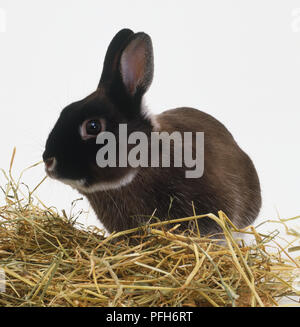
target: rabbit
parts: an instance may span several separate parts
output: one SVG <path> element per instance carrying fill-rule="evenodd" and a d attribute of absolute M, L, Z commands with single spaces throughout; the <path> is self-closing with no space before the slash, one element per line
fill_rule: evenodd
<path fill-rule="evenodd" d="M 261 193 L 259 180 L 255 167 L 246 153 L 242 151 L 231 134 L 222 123 L 210 115 L 197 109 L 186 107 L 171 109 L 156 115 L 151 114 L 144 102 L 144 95 L 151 85 L 154 70 L 152 42 L 150 36 L 142 32 L 135 33 L 129 29 L 121 29 L 110 42 L 104 61 L 102 73 L 97 89 L 85 98 L 69 105 L 63 109 L 47 140 L 43 157 L 46 172 L 50 177 L 69 185 L 87 198 L 97 216 L 108 232 L 117 232 L 137 227 L 152 222 L 188 217 L 197 214 L 217 213 L 221 209 L 237 227 L 242 228 L 252 224 L 258 215 L 261 207 Z M 143 132 L 149 139 L 152 132 L 200 132 L 204 133 L 204 168 L 202 176 L 198 178 L 186 178 L 186 167 L 162 167 L 161 163 L 156 167 L 135 167 L 122 165 L 99 167 L 96 160 L 97 153 L 104 145 L 99 145 L 96 141 L 100 134 L 107 131 L 118 137 L 120 124 L 126 124 L 129 133 L 136 131 Z M 220 227 L 211 219 L 207 217 L 197 220 L 201 236 L 221 232 Z M 192 227 L 188 222 L 182 222 L 178 230 L 183 231 Z M 195 146 L 190 144 L 190 149 L 195 153 Z"/>

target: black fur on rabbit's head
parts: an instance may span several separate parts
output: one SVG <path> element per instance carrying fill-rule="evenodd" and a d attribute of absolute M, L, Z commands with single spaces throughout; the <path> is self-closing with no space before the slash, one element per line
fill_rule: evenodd
<path fill-rule="evenodd" d="M 151 131 L 153 126 L 150 117 L 141 112 L 142 98 L 151 83 L 153 75 L 153 68 L 152 45 L 150 37 L 143 33 L 134 33 L 128 29 L 122 29 L 114 38 L 109 46 L 104 62 L 102 75 L 97 90 L 83 100 L 75 102 L 69 105 L 62 111 L 58 120 L 48 138 L 43 156 L 49 175 L 87 192 L 94 186 L 103 183 L 103 189 L 112 187 L 127 176 L 131 176 L 131 168 L 107 169 L 99 170 L 95 159 L 99 146 L 95 141 L 97 135 L 102 131 L 110 131 L 114 134 L 118 133 L 118 127 L 120 123 L 127 124 L 134 129 L 139 128 Z"/>
<path fill-rule="evenodd" d="M 143 104 L 143 97 L 151 84 L 153 77 L 153 49 L 150 37 L 144 33 L 135 33 L 128 29 L 123 29 L 116 34 L 108 47 L 99 84 L 96 90 L 84 99 L 68 105 L 61 113 L 47 140 L 43 156 L 47 174 L 51 177 L 70 185 L 88 198 L 99 219 L 110 232 L 131 228 L 147 222 L 153 214 L 160 219 L 180 218 L 193 215 L 195 210 L 197 214 L 216 213 L 222 209 L 237 226 L 245 226 L 253 222 L 257 216 L 261 205 L 260 187 L 258 177 L 251 159 L 241 150 L 228 130 L 217 120 L 204 112 L 190 108 L 179 108 L 166 111 L 158 115 L 151 115 Z M 99 167 L 95 157 L 102 145 L 96 143 L 97 136 L 102 132 L 110 132 L 118 138 L 120 124 L 126 124 L 129 133 L 136 131 L 142 132 L 150 138 L 152 132 L 169 132 L 204 132 L 204 174 L 198 178 L 185 178 L 186 167 L 136 167 L 116 165 L 116 167 Z M 202 235 L 215 232 L 219 229 L 212 220 L 205 218 L 198 221 Z M 191 143 L 191 150 L 195 153 L 195 146 Z M 182 224 L 181 229 L 187 228 L 187 224 Z"/>

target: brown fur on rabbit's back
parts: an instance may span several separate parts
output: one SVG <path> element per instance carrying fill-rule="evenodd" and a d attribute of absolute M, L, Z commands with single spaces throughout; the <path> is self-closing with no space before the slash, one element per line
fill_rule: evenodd
<path fill-rule="evenodd" d="M 109 232 L 118 231 L 135 227 L 140 224 L 148 221 L 155 210 L 155 216 L 162 220 L 187 217 L 193 215 L 192 201 L 197 214 L 216 213 L 220 210 L 224 211 L 237 226 L 242 227 L 252 223 L 257 216 L 261 205 L 260 187 L 258 177 L 252 161 L 239 147 L 224 125 L 211 116 L 198 110 L 190 108 L 178 108 L 163 112 L 155 117 L 160 127 L 159 130 L 171 133 L 175 131 L 186 132 L 204 132 L 204 175 L 200 178 L 184 178 L 186 167 L 180 168 L 139 168 L 139 172 L 131 183 L 118 189 L 86 194 L 97 215 Z M 206 234 L 218 231 L 217 225 L 208 218 L 198 220 L 201 233 Z M 188 227 L 188 222 L 180 227 L 184 229 Z M 174 198 L 170 207 L 170 197 Z"/>
<path fill-rule="evenodd" d="M 200 131 L 204 132 L 205 152 L 204 174 L 201 179 L 203 179 L 202 186 L 207 182 L 213 190 L 214 194 L 212 194 L 216 199 L 219 204 L 218 198 L 224 200 L 223 204 L 227 204 L 227 210 L 221 204 L 218 209 L 227 212 L 233 222 L 240 226 L 245 226 L 253 222 L 259 212 L 261 205 L 261 195 L 259 179 L 255 168 L 250 158 L 238 145 L 231 134 L 222 123 L 210 115 L 199 110 L 191 108 L 179 108 L 166 111 L 157 117 L 162 130 L 167 130 L 171 131 L 174 127 L 182 131 L 190 131 L 195 132 Z"/>

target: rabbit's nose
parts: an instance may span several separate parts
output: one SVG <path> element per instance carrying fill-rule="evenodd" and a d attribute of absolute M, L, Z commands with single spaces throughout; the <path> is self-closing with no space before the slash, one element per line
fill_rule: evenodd
<path fill-rule="evenodd" d="M 45 165 L 47 170 L 51 172 L 52 171 L 54 170 L 56 163 L 56 161 L 55 157 L 50 157 L 52 158 L 47 158 L 45 161 Z"/>

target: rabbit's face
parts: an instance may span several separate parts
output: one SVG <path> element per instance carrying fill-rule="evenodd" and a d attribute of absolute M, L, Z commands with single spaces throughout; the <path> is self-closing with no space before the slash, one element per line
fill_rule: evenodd
<path fill-rule="evenodd" d="M 116 148 L 117 154 L 119 149 L 118 140 L 118 132 L 119 124 L 125 124 L 135 130 L 151 130 L 152 126 L 150 121 L 141 115 L 137 115 L 129 118 L 122 113 L 122 111 L 130 111 L 128 108 L 120 107 L 110 101 L 105 94 L 104 88 L 99 88 L 98 90 L 83 100 L 73 103 L 66 107 L 61 113 L 59 118 L 48 137 L 43 157 L 47 174 L 51 177 L 62 181 L 83 192 L 88 193 L 112 188 L 116 188 L 131 181 L 137 171 L 129 167 L 111 167 L 99 168 L 96 159 L 97 153 L 103 145 L 97 144 L 96 140 L 99 133 L 106 131 L 113 133 L 116 137 Z"/>

